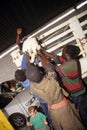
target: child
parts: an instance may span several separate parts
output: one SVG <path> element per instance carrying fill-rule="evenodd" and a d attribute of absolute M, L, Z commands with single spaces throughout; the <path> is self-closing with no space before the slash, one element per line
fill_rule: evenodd
<path fill-rule="evenodd" d="M 33 125 L 35 129 L 36 130 L 50 130 L 49 125 L 48 127 L 48 122 L 46 121 L 46 117 L 43 113 L 39 112 L 38 113 L 35 107 L 36 106 L 32 106 L 28 108 L 29 113 L 30 117 L 30 122 L 27 122 L 27 126 L 32 126 Z"/>
<path fill-rule="evenodd" d="M 69 98 L 76 106 L 79 110 L 80 115 L 84 125 L 85 125 L 85 126 L 87 130 L 87 105 L 86 107 L 87 99 L 87 93 L 85 85 L 84 85 L 82 80 L 81 77 L 81 71 L 80 64 L 77 58 L 78 58 L 79 54 L 80 54 L 80 50 L 78 46 L 72 45 L 66 45 L 63 50 L 62 55 L 66 61 L 67 62 L 65 62 L 59 66 L 56 67 L 56 70 L 60 76 L 62 80 L 63 85 L 65 89 L 69 94 Z"/>

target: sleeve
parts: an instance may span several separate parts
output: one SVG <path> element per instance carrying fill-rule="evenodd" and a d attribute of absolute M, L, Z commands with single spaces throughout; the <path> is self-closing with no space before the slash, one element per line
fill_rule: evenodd
<path fill-rule="evenodd" d="M 22 86 L 25 88 L 31 89 L 30 88 L 30 80 L 27 79 L 23 82 L 21 82 Z"/>
<path fill-rule="evenodd" d="M 21 68 L 25 70 L 27 69 L 27 59 L 25 54 L 24 53 L 21 65 Z"/>
<path fill-rule="evenodd" d="M 66 75 L 62 67 L 62 65 L 58 65 L 60 66 L 56 66 L 56 68 L 55 68 L 57 73 L 59 74 L 61 78 L 65 77 Z"/>
<path fill-rule="evenodd" d="M 61 64 L 65 62 L 65 59 L 61 56 L 57 56 L 55 60 L 56 65 L 57 64 Z"/>

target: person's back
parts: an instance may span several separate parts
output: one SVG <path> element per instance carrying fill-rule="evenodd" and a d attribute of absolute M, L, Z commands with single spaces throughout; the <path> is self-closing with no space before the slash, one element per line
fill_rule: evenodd
<path fill-rule="evenodd" d="M 45 77 L 41 77 L 40 79 L 41 74 L 38 69 L 37 74 L 35 70 L 35 65 L 34 67 L 31 68 L 31 67 L 27 70 L 26 74 L 31 81 L 34 81 L 30 83 L 32 92 L 33 92 L 37 95 L 43 99 L 44 99 L 45 102 L 47 102 L 49 109 L 50 113 L 53 123 L 54 128 L 57 130 L 84 130 L 84 128 L 82 124 L 78 113 L 75 108 L 74 104 L 71 104 L 65 97 L 63 93 L 61 88 L 58 83 L 53 77 L 54 71 L 53 72 L 49 72 L 47 76 L 46 74 Z M 36 77 L 37 75 L 37 79 Z"/>
<path fill-rule="evenodd" d="M 16 80 L 20 81 L 23 87 L 28 89 L 29 91 L 30 89 L 30 79 L 27 78 L 25 74 L 25 71 L 21 70 L 16 70 L 15 72 L 15 76 Z M 37 94 L 32 93 L 32 96 L 38 100 L 40 104 L 40 105 L 44 112 L 47 117 L 47 118 L 49 125 L 53 125 L 51 124 L 52 122 L 49 114 L 48 107 L 45 101 L 36 95 Z M 42 71 L 39 70 L 41 73 L 43 75 Z M 30 68 L 29 66 L 28 68 Z M 37 78 L 36 76 L 35 78 Z M 38 68 L 38 67 L 37 66 L 37 68 Z M 40 69 L 40 68 L 39 67 L 39 69 Z M 26 71 L 27 71 L 27 70 L 26 69 Z M 37 71 L 36 72 L 37 74 Z"/>

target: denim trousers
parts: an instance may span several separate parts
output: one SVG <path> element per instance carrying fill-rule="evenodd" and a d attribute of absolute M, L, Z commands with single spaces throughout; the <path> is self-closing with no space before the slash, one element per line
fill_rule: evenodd
<path fill-rule="evenodd" d="M 83 94 L 79 96 L 75 97 L 70 97 L 72 96 L 69 97 L 70 101 L 74 103 L 75 104 L 77 109 L 79 109 L 80 116 L 82 120 L 83 125 L 87 128 L 87 93 L 86 93 L 84 94 Z"/>
<path fill-rule="evenodd" d="M 45 103 L 40 103 L 41 106 L 47 118 L 48 124 L 51 124 L 52 122 L 52 118 L 51 120 L 50 114 L 48 109 L 48 105 Z"/>

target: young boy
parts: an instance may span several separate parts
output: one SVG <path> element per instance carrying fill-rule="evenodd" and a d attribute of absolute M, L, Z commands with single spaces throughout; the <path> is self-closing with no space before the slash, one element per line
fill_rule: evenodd
<path fill-rule="evenodd" d="M 48 125 L 48 121 L 47 123 L 46 117 L 43 113 L 39 112 L 38 113 L 35 107 L 36 106 L 32 106 L 28 108 L 29 113 L 30 117 L 30 122 L 27 122 L 27 126 L 32 126 L 33 125 L 35 129 L 36 130 L 50 130 L 49 126 Z"/>

